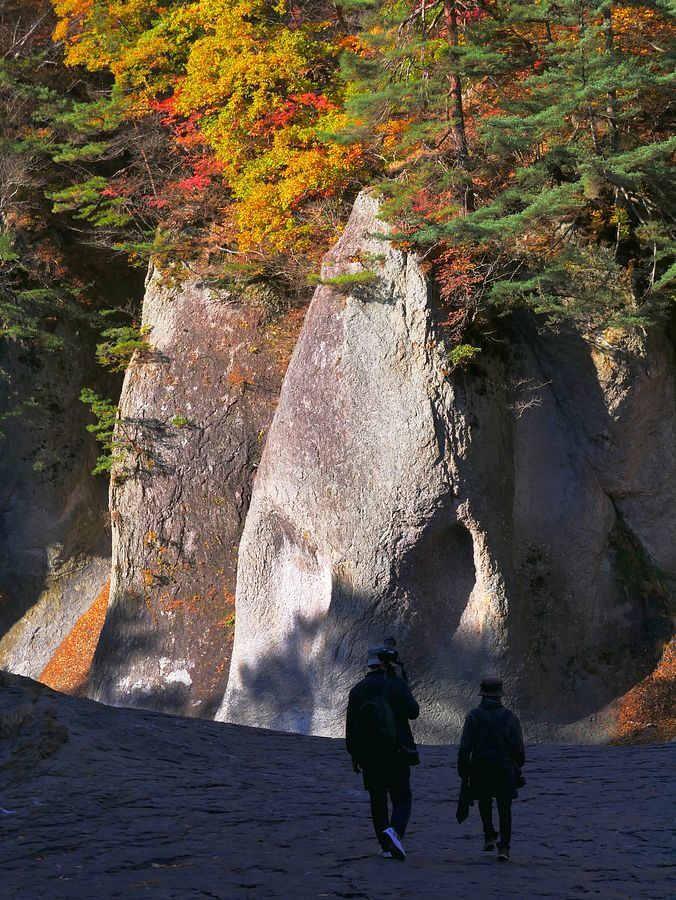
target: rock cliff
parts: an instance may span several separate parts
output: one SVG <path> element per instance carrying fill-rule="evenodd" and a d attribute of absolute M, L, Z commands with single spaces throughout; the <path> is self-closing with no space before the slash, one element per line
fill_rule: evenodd
<path fill-rule="evenodd" d="M 149 331 L 149 350 L 136 355 L 126 373 L 120 404 L 123 457 L 113 474 L 110 499 L 113 534 L 113 554 L 109 608 L 92 667 L 90 695 L 113 705 L 136 706 L 187 715 L 213 716 L 225 692 L 235 616 L 234 597 L 237 548 L 249 500 L 251 482 L 303 313 L 296 309 L 282 316 L 259 290 L 243 296 L 210 287 L 185 274 L 179 282 L 155 269 L 148 278 L 142 318 Z"/>
<path fill-rule="evenodd" d="M 67 348 L 50 356 L 23 348 L 8 340 L 0 342 L 0 419 L 4 437 L 0 446 L 0 668 L 37 678 L 64 637 L 100 592 L 107 579 L 110 562 L 110 543 L 105 482 L 90 475 L 96 456 L 94 440 L 86 431 L 87 411 L 77 398 L 84 383 L 93 377 L 93 340 L 69 325 L 60 329 Z"/>
<path fill-rule="evenodd" d="M 396 635 L 424 712 L 416 734 L 427 741 L 455 740 L 481 674 L 500 671 L 531 738 L 601 740 L 614 734 L 619 697 L 652 671 L 671 632 L 676 571 L 676 460 L 673 345 L 660 332 L 649 336 L 643 349 L 632 354 L 586 339 L 572 328 L 540 333 L 533 317 L 515 315 L 500 321 L 476 364 L 453 372 L 438 325 L 437 300 L 416 259 L 376 237 L 385 229 L 372 196 L 362 194 L 344 234 L 328 258 L 287 373 L 256 480 L 240 546 L 237 580 L 237 626 L 228 691 L 216 718 L 234 722 L 327 735 L 341 734 L 346 691 L 363 669 L 366 645 L 390 633 Z M 376 268 L 377 279 L 369 284 L 348 279 L 366 268 Z"/>

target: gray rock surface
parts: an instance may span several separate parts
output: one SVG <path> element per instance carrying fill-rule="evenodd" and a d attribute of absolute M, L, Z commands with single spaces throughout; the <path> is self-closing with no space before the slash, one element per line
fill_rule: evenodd
<path fill-rule="evenodd" d="M 237 628 L 228 690 L 217 719 L 329 736 L 341 734 L 344 696 L 362 670 L 368 644 L 390 633 L 397 637 L 424 710 L 418 734 L 428 741 L 454 741 L 482 674 L 501 672 L 530 737 L 599 741 L 614 734 L 619 697 L 652 670 L 672 629 L 676 567 L 676 444 L 673 348 L 662 334 L 650 335 L 642 352 L 631 356 L 569 330 L 542 336 L 532 318 L 516 316 L 500 321 L 476 364 L 453 373 L 439 326 L 438 300 L 415 259 L 374 236 L 386 229 L 372 195 L 360 195 L 344 235 L 325 261 L 324 280 L 375 268 L 378 277 L 372 284 L 324 284 L 317 289 L 290 365 L 261 462 L 240 547 L 237 581 Z"/>
<path fill-rule="evenodd" d="M 89 419 L 85 406 L 78 399 L 81 388 L 95 379 L 92 337 L 62 328 L 66 348 L 53 354 L 34 352 L 6 340 L 0 343 L 0 426 L 4 436 L 0 444 L 0 667 L 36 678 L 81 614 L 93 603 L 107 579 L 110 562 L 110 534 L 105 480 L 91 476 L 96 457 L 96 443 L 84 428 Z M 36 404 L 18 405 L 31 397 Z M 12 414 L 22 407 L 22 415 Z"/>
<path fill-rule="evenodd" d="M 588 894 L 604 898 L 665 898 L 672 893 L 675 841 L 666 812 L 674 807 L 674 744 L 621 748 L 539 745 L 528 749 L 527 784 L 515 806 L 511 863 L 499 865 L 494 854 L 484 853 L 477 810 L 459 827 L 454 816 L 458 786 L 454 748 L 439 746 L 422 749 L 423 763 L 412 775 L 414 800 L 405 864 L 379 858 L 369 819 L 368 796 L 351 770 L 342 741 L 268 732 L 129 709 L 114 709 L 60 695 L 0 675 L 0 804 L 2 896 L 62 900 L 85 897 L 178 899 L 195 898 L 385 898 L 567 898 Z"/>
<path fill-rule="evenodd" d="M 90 695 L 106 703 L 212 717 L 225 691 L 234 621 L 234 586 L 238 543 L 249 499 L 251 481 L 299 325 L 297 314 L 271 316 L 258 294 L 247 297 L 208 287 L 187 274 L 178 283 L 173 275 L 154 270 L 148 278 L 142 321 L 150 330 L 148 351 L 135 356 L 126 373 L 121 399 L 123 458 L 113 474 L 110 499 L 113 530 L 113 558 L 109 609 L 92 667 Z"/>

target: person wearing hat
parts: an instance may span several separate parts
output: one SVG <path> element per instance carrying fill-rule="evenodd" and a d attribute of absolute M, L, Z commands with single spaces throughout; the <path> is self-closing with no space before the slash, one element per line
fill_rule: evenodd
<path fill-rule="evenodd" d="M 368 671 L 365 677 L 350 690 L 346 721 L 346 743 L 354 771 L 363 774 L 364 787 L 370 795 L 371 817 L 383 857 L 404 860 L 406 856 L 403 841 L 411 811 L 410 764 L 417 764 L 417 755 L 409 721 L 418 717 L 419 707 L 406 680 L 398 676 L 389 662 L 393 657 L 393 651 L 385 646 L 377 645 L 369 649 L 367 660 Z M 391 818 L 388 809 L 388 794 L 392 804 Z"/>
<path fill-rule="evenodd" d="M 497 677 L 487 677 L 481 682 L 480 693 L 482 699 L 478 707 L 471 710 L 465 719 L 458 755 L 458 774 L 468 788 L 468 797 L 478 800 L 484 835 L 484 851 L 498 850 L 498 861 L 509 861 L 512 823 L 512 800 L 518 797 L 518 787 L 524 784 L 520 770 L 525 762 L 525 750 L 520 722 L 516 715 L 502 705 L 503 681 Z M 498 810 L 500 833 L 496 832 L 493 823 L 493 801 L 494 797 Z"/>

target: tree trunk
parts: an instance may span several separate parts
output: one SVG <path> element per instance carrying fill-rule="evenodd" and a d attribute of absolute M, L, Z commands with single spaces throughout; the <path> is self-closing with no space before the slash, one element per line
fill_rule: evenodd
<path fill-rule="evenodd" d="M 458 163 L 462 171 L 469 172 L 470 166 L 470 159 L 465 127 L 465 122 L 462 95 L 462 81 L 458 65 L 457 55 L 454 54 L 452 68 L 449 75 L 450 89 L 450 101 L 449 108 L 451 123 L 451 132 L 455 146 Z M 444 16 L 447 29 L 449 44 L 453 47 L 458 47 L 459 41 L 457 18 L 457 9 L 455 0 L 444 0 Z M 471 181 L 462 188 L 462 211 L 464 215 L 472 211 L 475 205 L 474 190 Z"/>

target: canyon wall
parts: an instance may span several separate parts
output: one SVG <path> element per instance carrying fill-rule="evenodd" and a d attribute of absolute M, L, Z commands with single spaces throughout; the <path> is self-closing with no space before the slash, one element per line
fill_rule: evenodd
<path fill-rule="evenodd" d="M 37 679 L 54 652 L 80 616 L 89 608 L 107 580 L 110 563 L 110 536 L 105 479 L 91 477 L 96 457 L 95 441 L 84 429 L 89 419 L 86 408 L 78 399 L 81 387 L 95 377 L 93 336 L 64 325 L 59 335 L 65 342 L 65 349 L 49 354 L 23 348 L 8 339 L 0 343 L 0 427 L 4 435 L 0 443 L 0 668 Z"/>
<path fill-rule="evenodd" d="M 505 677 L 509 702 L 520 714 L 531 739 L 602 740 L 615 734 L 619 697 L 653 670 L 673 629 L 676 570 L 676 460 L 673 345 L 660 331 L 648 336 L 643 347 L 630 354 L 600 338 L 593 343 L 572 328 L 542 333 L 532 315 L 514 315 L 500 320 L 475 363 L 454 371 L 437 325 L 437 298 L 415 258 L 375 237 L 385 229 L 372 196 L 361 194 L 342 238 L 328 257 L 291 362 L 262 457 L 239 550 L 236 634 L 228 690 L 216 718 L 250 725 L 340 736 L 347 692 L 363 670 L 367 645 L 391 633 L 397 637 L 423 711 L 416 735 L 425 741 L 454 741 L 481 676 L 492 671 Z M 375 282 L 358 281 L 366 267 L 377 270 Z"/>
<path fill-rule="evenodd" d="M 274 409 L 282 378 L 300 326 L 302 310 L 280 311 L 268 287 L 249 288 L 245 295 L 210 286 L 186 272 L 177 277 L 153 269 L 148 277 L 142 320 L 148 331 L 148 351 L 136 354 L 126 374 L 121 398 L 120 459 L 113 472 L 110 497 L 113 538 L 113 553 L 109 608 L 92 667 L 89 695 L 108 704 L 148 708 L 186 715 L 213 716 L 226 688 L 235 618 L 234 596 L 237 549 L 250 496 L 251 482 Z"/>

